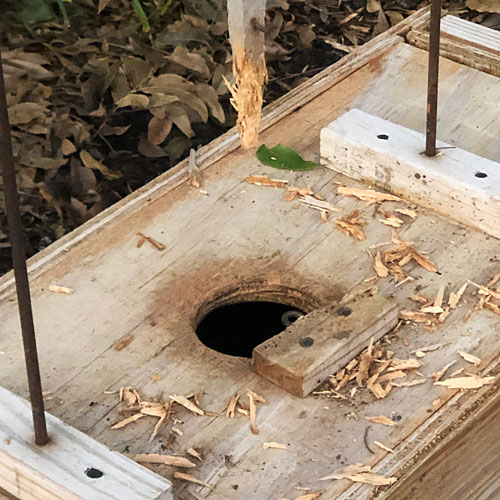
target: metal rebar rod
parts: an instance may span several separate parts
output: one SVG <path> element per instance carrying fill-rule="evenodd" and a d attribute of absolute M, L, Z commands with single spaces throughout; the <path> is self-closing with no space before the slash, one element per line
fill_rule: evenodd
<path fill-rule="evenodd" d="M 34 427 L 36 445 L 45 445 L 49 440 L 47 432 L 40 374 L 36 343 L 29 285 L 26 261 L 26 257 L 17 186 L 6 98 L 1 52 L 0 53 L 0 161 L 5 197 L 5 202 L 9 231 L 13 264 L 16 286 L 21 327 L 30 396 Z"/>
<path fill-rule="evenodd" d="M 426 145 L 425 154 L 430 157 L 435 156 L 436 152 L 437 120 L 438 94 L 439 64 L 440 35 L 441 13 L 442 0 L 432 0 L 430 19 L 429 54 L 428 73 L 427 113 L 426 138 Z"/>

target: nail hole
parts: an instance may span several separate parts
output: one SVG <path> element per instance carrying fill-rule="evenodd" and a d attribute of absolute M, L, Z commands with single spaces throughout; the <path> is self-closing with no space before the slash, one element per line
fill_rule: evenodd
<path fill-rule="evenodd" d="M 337 314 L 341 316 L 347 317 L 348 316 L 352 313 L 352 310 L 348 307 L 343 307 L 337 311 Z"/>
<path fill-rule="evenodd" d="M 389 136 L 385 134 L 381 134 L 377 135 L 377 138 L 383 140 L 388 140 L 389 138 Z"/>
<path fill-rule="evenodd" d="M 92 479 L 96 479 L 102 477 L 104 473 L 101 471 L 95 468 L 91 467 L 88 467 L 85 472 L 86 476 Z"/>
<path fill-rule="evenodd" d="M 487 174 L 483 172 L 477 172 L 476 174 L 475 172 L 475 177 L 480 178 L 486 178 L 487 176 Z"/>
<path fill-rule="evenodd" d="M 313 345 L 314 344 L 314 340 L 310 337 L 299 338 L 299 345 L 303 347 L 309 347 Z"/>

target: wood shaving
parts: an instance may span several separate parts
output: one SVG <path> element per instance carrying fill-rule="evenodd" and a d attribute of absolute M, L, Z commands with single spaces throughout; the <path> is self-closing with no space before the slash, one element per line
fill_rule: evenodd
<path fill-rule="evenodd" d="M 440 371 L 432 373 L 429 377 L 434 379 L 435 384 L 437 382 L 438 382 L 447 370 L 456 363 L 456 361 L 452 361 L 444 366 Z"/>
<path fill-rule="evenodd" d="M 483 295 L 490 296 L 498 300 L 500 300 L 500 292 L 497 292 L 492 290 L 487 287 L 477 284 L 469 280 L 467 280 L 469 284 L 470 284 L 478 288 Z"/>
<path fill-rule="evenodd" d="M 468 285 L 468 283 L 465 283 L 456 293 L 452 292 L 451 291 L 448 303 L 450 309 L 454 309 L 456 308 L 458 304 Z"/>
<path fill-rule="evenodd" d="M 249 390 L 247 390 L 247 394 L 251 394 L 252 395 L 255 402 L 260 403 L 264 405 L 267 405 L 267 403 L 264 397 L 261 396 L 253 391 Z"/>
<path fill-rule="evenodd" d="M 9 444 L 10 446 L 10 439 L 7 437 L 3 439 L 3 443 L 8 446 Z"/>
<path fill-rule="evenodd" d="M 160 251 L 161 251 L 165 250 L 166 246 L 161 243 L 157 241 L 151 237 L 144 234 L 140 232 L 136 233 L 142 240 L 143 241 L 147 241 L 155 248 Z M 138 242 L 138 247 L 142 246 L 142 242 L 140 246 Z"/>
<path fill-rule="evenodd" d="M 130 344 L 134 338 L 133 334 L 129 333 L 131 334 L 126 335 L 123 339 L 117 342 L 114 347 L 116 351 L 120 351 L 122 350 Z"/>
<path fill-rule="evenodd" d="M 205 414 L 205 412 L 194 403 L 184 396 L 180 395 L 170 395 L 169 398 L 170 399 L 175 402 L 183 406 L 187 409 L 193 413 L 197 415 L 201 415 L 201 416 Z"/>
<path fill-rule="evenodd" d="M 439 306 L 436 306 L 432 305 L 434 306 L 429 306 L 421 308 L 420 311 L 425 314 L 440 314 L 444 312 L 443 308 Z"/>
<path fill-rule="evenodd" d="M 56 285 L 51 285 L 50 287 L 49 285 L 49 290 L 54 293 L 65 294 L 69 295 L 73 294 L 73 289 L 67 287 Z"/>
<path fill-rule="evenodd" d="M 391 360 L 391 367 L 387 369 L 389 370 L 387 371 L 408 370 L 415 369 L 421 367 L 421 365 L 419 361 L 413 359 L 403 360 L 395 358 Z"/>
<path fill-rule="evenodd" d="M 389 452 L 390 453 L 395 453 L 395 451 L 378 441 L 376 441 L 375 439 L 374 444 L 385 451 Z"/>
<path fill-rule="evenodd" d="M 399 318 L 403 320 L 410 321 L 417 323 L 424 323 L 430 325 L 436 324 L 437 320 L 431 316 L 429 316 L 425 313 L 418 311 L 403 310 L 399 312 Z"/>
<path fill-rule="evenodd" d="M 455 389 L 476 389 L 481 387 L 485 385 L 492 384 L 495 380 L 495 376 L 481 377 L 474 375 L 469 375 L 471 376 L 451 378 L 444 381 L 438 381 L 433 384 L 438 385 L 444 386 L 448 388 Z"/>
<path fill-rule="evenodd" d="M 283 188 L 287 186 L 288 180 L 272 179 L 265 175 L 250 175 L 245 178 L 245 181 L 250 184 L 261 186 L 274 187 Z"/>
<path fill-rule="evenodd" d="M 193 187 L 197 188 L 201 187 L 202 180 L 201 173 L 198 166 L 196 162 L 196 152 L 193 147 L 190 150 L 188 166 L 189 182 Z"/>
<path fill-rule="evenodd" d="M 175 427 L 172 427 L 171 431 L 175 433 L 180 436 L 183 436 L 183 432 L 179 429 Z"/>
<path fill-rule="evenodd" d="M 335 480 L 344 479 L 353 474 L 364 473 L 371 471 L 371 466 L 365 466 L 360 463 L 356 463 L 345 467 L 340 472 L 336 472 L 320 478 L 320 481 L 327 480 Z"/>
<path fill-rule="evenodd" d="M 364 417 L 371 422 L 379 424 L 388 426 L 392 426 L 396 425 L 396 422 L 385 416 L 381 415 L 380 416 L 372 417 Z"/>
<path fill-rule="evenodd" d="M 377 276 L 383 278 L 388 276 L 389 275 L 389 271 L 388 269 L 383 262 L 382 259 L 381 255 L 380 250 L 377 250 L 374 261 L 374 268 L 377 274 Z"/>
<path fill-rule="evenodd" d="M 153 374 L 149 375 L 149 377 L 153 382 L 157 382 L 161 380 L 162 380 L 163 377 L 161 375 L 157 374 Z"/>
<path fill-rule="evenodd" d="M 426 379 L 415 379 L 417 380 L 402 382 L 392 382 L 393 386 L 398 387 L 410 387 L 420 385 L 426 383 Z"/>
<path fill-rule="evenodd" d="M 384 201 L 402 201 L 402 199 L 388 193 L 384 193 L 369 189 L 368 190 L 338 186 L 338 194 L 346 196 L 351 196 L 370 203 L 378 203 Z"/>
<path fill-rule="evenodd" d="M 445 285 L 441 285 L 434 300 L 433 306 L 437 308 L 440 308 L 442 313 L 442 307 L 445 289 Z"/>
<path fill-rule="evenodd" d="M 259 430 L 256 425 L 256 407 L 254 397 L 252 392 L 248 391 L 249 404 L 250 426 L 251 432 L 254 434 L 259 434 Z"/>
<path fill-rule="evenodd" d="M 481 363 L 481 359 L 475 356 L 464 351 L 458 351 L 458 354 L 466 361 L 477 366 L 478 365 Z"/>
<path fill-rule="evenodd" d="M 264 442 L 263 444 L 263 448 L 266 449 L 270 449 L 268 448 L 275 449 L 286 449 L 288 445 L 275 442 Z"/>
<path fill-rule="evenodd" d="M 421 347 L 410 352 L 413 353 L 411 354 L 420 352 L 422 353 L 431 352 L 439 349 L 445 345 L 446 344 L 437 343 L 439 344 L 434 344 L 426 346 Z"/>
<path fill-rule="evenodd" d="M 230 399 L 228 403 L 228 405 L 225 414 L 227 418 L 234 418 L 236 406 L 239 398 L 240 397 L 238 394 L 234 394 Z"/>
<path fill-rule="evenodd" d="M 213 487 L 209 484 L 200 480 L 189 474 L 179 472 L 175 472 L 174 474 L 174 478 L 180 479 L 186 481 L 204 486 L 209 488 Z"/>
<path fill-rule="evenodd" d="M 133 387 L 126 387 L 120 389 L 120 393 L 119 397 L 120 401 L 124 401 L 127 407 L 130 407 L 141 403 L 141 398 L 137 390 Z"/>
<path fill-rule="evenodd" d="M 381 475 L 374 473 L 368 472 L 363 473 L 355 474 L 347 476 L 347 478 L 354 482 L 359 482 L 369 484 L 375 486 L 390 485 L 397 481 L 397 478 L 393 477 L 387 478 Z"/>
<path fill-rule="evenodd" d="M 138 413 L 137 413 L 114 424 L 110 429 L 114 430 L 123 428 L 129 424 L 134 422 L 145 416 L 144 414 Z"/>
<path fill-rule="evenodd" d="M 179 467 L 188 468 L 193 468 L 197 465 L 185 457 L 167 455 L 157 454 L 138 454 L 134 456 L 134 460 L 140 463 L 144 463 L 159 464 Z"/>
<path fill-rule="evenodd" d="M 417 211 L 409 209 L 395 209 L 395 211 L 403 215 L 405 215 L 411 217 L 412 219 L 416 219 L 418 215 Z"/>
<path fill-rule="evenodd" d="M 330 203 L 325 201 L 319 200 L 307 194 L 303 199 L 300 200 L 301 203 L 312 208 L 323 211 L 332 212 L 341 211 L 341 208 L 334 205 Z"/>
<path fill-rule="evenodd" d="M 337 228 L 344 234 L 353 238 L 359 241 L 365 240 L 366 236 L 362 230 L 361 227 L 367 224 L 363 220 L 359 218 L 359 210 L 355 210 L 348 214 L 347 216 L 337 220 L 336 223 Z"/>
<path fill-rule="evenodd" d="M 187 453 L 201 461 L 202 461 L 202 457 L 201 456 L 195 449 L 191 448 L 190 447 L 187 451 Z"/>
<path fill-rule="evenodd" d="M 324 492 L 323 490 L 319 490 L 309 493 L 305 494 L 295 498 L 295 500 L 315 500 L 321 497 Z"/>

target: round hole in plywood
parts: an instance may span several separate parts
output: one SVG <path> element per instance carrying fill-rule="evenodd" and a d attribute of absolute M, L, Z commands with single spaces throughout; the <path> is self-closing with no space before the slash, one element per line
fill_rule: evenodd
<path fill-rule="evenodd" d="M 301 315 L 319 307 L 319 303 L 310 295 L 291 288 L 280 286 L 273 286 L 260 282 L 254 282 L 226 289 L 216 294 L 203 304 L 195 318 L 193 326 L 200 341 L 208 347 L 221 353 L 233 356 L 246 357 L 251 358 L 253 348 L 283 331 Z"/>

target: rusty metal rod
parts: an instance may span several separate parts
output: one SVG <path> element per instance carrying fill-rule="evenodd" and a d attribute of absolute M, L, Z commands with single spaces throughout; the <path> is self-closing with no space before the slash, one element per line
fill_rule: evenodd
<path fill-rule="evenodd" d="M 430 19 L 429 55 L 428 70 L 427 116 L 426 133 L 426 145 L 425 154 L 430 157 L 436 156 L 437 117 L 438 97 L 439 61 L 440 37 L 441 11 L 442 0 L 432 0 Z"/>
<path fill-rule="evenodd" d="M 40 446 L 46 444 L 49 440 L 47 432 L 40 374 L 35 335 L 29 285 L 22 223 L 21 219 L 17 186 L 8 115 L 1 52 L 0 53 L 0 161 L 5 197 L 5 202 L 10 238 L 12 257 L 16 286 L 25 358 L 35 435 L 35 443 Z"/>

